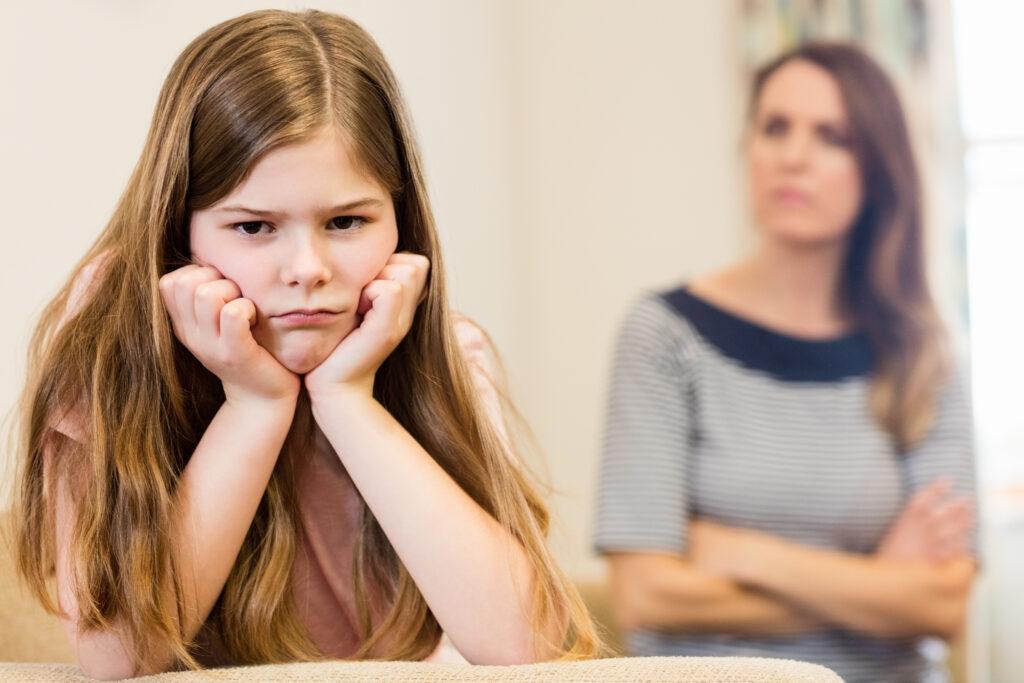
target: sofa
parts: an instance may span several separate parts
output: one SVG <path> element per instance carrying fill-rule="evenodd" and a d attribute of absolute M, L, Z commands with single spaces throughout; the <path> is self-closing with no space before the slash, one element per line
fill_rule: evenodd
<path fill-rule="evenodd" d="M 679 681 L 697 683 L 839 683 L 842 679 L 826 668 L 805 662 L 750 658 L 677 657 L 620 657 L 585 661 L 511 666 L 490 666 L 410 662 L 353 662 L 335 661 L 218 669 L 198 672 L 176 672 L 136 679 L 142 681 L 171 681 L 175 683 L 189 683 L 197 681 L 467 681 L 519 681 L 537 683 L 544 681 Z M 77 669 L 64 632 L 56 617 L 46 613 L 24 589 L 15 573 L 8 545 L 0 534 L 0 681 L 56 681 L 70 683 L 90 680 Z M 580 587 L 598 621 L 603 623 L 614 646 L 618 634 L 611 627 L 604 592 L 600 584 L 587 584 Z M 0 529 L 6 529 L 5 515 L 0 514 Z"/>

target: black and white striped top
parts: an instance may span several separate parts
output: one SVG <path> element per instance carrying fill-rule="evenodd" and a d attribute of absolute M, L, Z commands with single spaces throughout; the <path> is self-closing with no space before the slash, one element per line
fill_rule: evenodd
<path fill-rule="evenodd" d="M 595 543 L 598 552 L 649 550 L 685 554 L 687 547 L 687 519 L 695 517 L 765 532 L 809 545 L 855 553 L 871 554 L 912 493 L 943 475 L 953 479 L 955 493 L 975 493 L 970 407 L 962 378 L 957 374 L 940 399 L 935 428 L 913 452 L 900 455 L 869 413 L 868 396 L 873 355 L 865 337 L 856 333 L 826 341 L 807 341 L 776 333 L 724 311 L 683 290 L 646 295 L 635 302 L 621 328 L 616 347 L 600 473 Z M 627 634 L 631 652 L 638 655 L 737 656 L 780 657 L 814 662 L 830 667 L 848 681 L 927 681 L 944 669 L 917 638 L 884 639 L 837 628 L 798 636 L 689 635 L 638 631 Z"/>

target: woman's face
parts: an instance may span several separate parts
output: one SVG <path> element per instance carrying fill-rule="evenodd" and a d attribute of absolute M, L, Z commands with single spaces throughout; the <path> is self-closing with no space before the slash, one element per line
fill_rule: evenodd
<path fill-rule="evenodd" d="M 327 128 L 308 141 L 280 148 L 265 155 L 241 184 L 212 207 L 193 212 L 190 222 L 190 243 L 194 261 L 214 267 L 237 284 L 243 296 L 255 302 L 257 319 L 252 331 L 255 339 L 292 372 L 303 374 L 318 366 L 357 324 L 356 312 L 362 289 L 377 276 L 397 247 L 398 233 L 391 195 L 355 165 L 346 146 L 332 128 Z M 318 321 L 281 317 L 301 309 L 330 311 Z"/>
<path fill-rule="evenodd" d="M 768 237 L 807 246 L 840 242 L 847 235 L 860 210 L 862 199 L 862 187 L 859 166 L 850 147 L 847 115 L 838 84 L 826 70 L 808 61 L 796 59 L 783 65 L 765 81 L 757 103 L 748 149 L 750 187 L 755 221 Z"/>

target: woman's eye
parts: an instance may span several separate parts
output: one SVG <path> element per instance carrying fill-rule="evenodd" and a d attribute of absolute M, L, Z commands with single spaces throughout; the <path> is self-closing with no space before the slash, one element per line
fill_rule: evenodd
<path fill-rule="evenodd" d="M 772 117 L 765 122 L 762 129 L 765 135 L 772 136 L 776 136 L 784 134 L 788 129 L 788 125 L 785 120 L 777 117 Z"/>
<path fill-rule="evenodd" d="M 849 139 L 847 135 L 840 131 L 830 126 L 827 126 L 820 129 L 819 134 L 821 138 L 826 144 L 844 147 L 849 145 Z"/>
<path fill-rule="evenodd" d="M 256 236 L 261 232 L 266 223 L 262 221 L 249 221 L 234 224 L 233 226 L 237 231 L 241 231 L 245 236 Z"/>
<path fill-rule="evenodd" d="M 349 231 L 358 229 L 364 225 L 365 219 L 361 217 L 353 216 L 340 216 L 331 219 L 330 226 L 340 231 Z"/>

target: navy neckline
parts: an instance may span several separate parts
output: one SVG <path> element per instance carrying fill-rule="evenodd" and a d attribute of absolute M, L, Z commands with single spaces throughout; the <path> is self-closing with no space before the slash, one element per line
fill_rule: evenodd
<path fill-rule="evenodd" d="M 660 294 L 661 298 L 680 315 L 689 321 L 706 340 L 725 355 L 754 370 L 762 371 L 780 380 L 798 382 L 834 382 L 849 378 L 870 375 L 874 367 L 874 353 L 867 337 L 860 330 L 830 339 L 811 340 L 794 337 L 769 329 L 724 310 L 693 295 L 686 286 Z"/>

